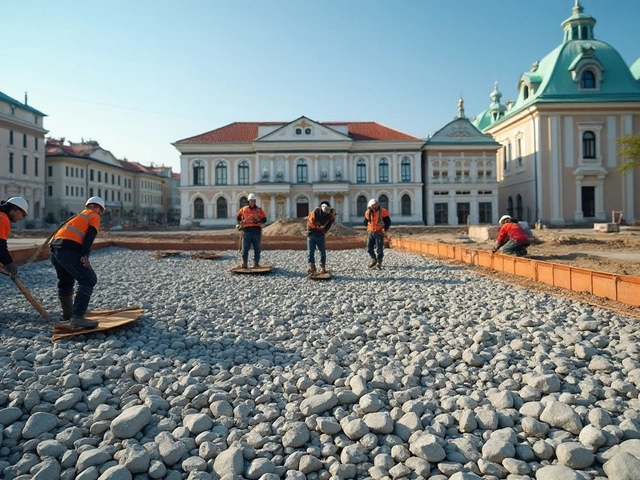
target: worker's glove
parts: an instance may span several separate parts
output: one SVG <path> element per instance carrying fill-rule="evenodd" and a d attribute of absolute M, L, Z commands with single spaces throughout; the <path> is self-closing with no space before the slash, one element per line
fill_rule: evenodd
<path fill-rule="evenodd" d="M 17 266 L 13 263 L 10 263 L 4 266 L 4 267 L 7 272 L 13 277 L 14 277 L 18 274 L 18 270 Z"/>
<path fill-rule="evenodd" d="M 237 224 L 235 228 L 237 229 L 235 230 L 242 231 L 242 226 L 241 224 Z"/>
<path fill-rule="evenodd" d="M 491 253 L 497 253 L 498 251 L 498 249 L 497 248 L 493 248 L 491 251 L 493 252 Z"/>

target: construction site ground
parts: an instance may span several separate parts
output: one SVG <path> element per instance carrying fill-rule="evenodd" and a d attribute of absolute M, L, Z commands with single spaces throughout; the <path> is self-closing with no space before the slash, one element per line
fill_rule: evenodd
<path fill-rule="evenodd" d="M 529 248 L 529 258 L 603 272 L 640 277 L 640 227 L 623 227 L 619 233 L 604 233 L 589 229 L 562 228 L 534 230 L 535 240 Z M 205 244 L 219 237 L 238 238 L 238 233 L 233 229 L 214 229 L 210 230 L 137 230 L 100 232 L 99 237 L 112 240 L 119 239 L 133 240 L 142 247 L 146 243 L 162 241 L 186 244 L 192 249 L 201 243 Z M 462 245 L 468 248 L 488 250 L 493 247 L 495 241 L 475 242 L 468 237 L 468 228 L 459 227 L 392 226 L 389 235 L 428 242 Z M 550 293 L 616 310 L 635 316 L 640 318 L 640 308 L 623 305 L 617 302 L 534 282 L 525 278 L 494 271 L 489 268 L 464 266 L 482 274 L 526 288 Z M 281 219 L 266 227 L 263 234 L 268 237 L 302 237 L 306 236 L 304 219 Z M 50 232 L 31 230 L 13 232 L 8 242 L 10 249 L 41 244 Z M 360 236 L 364 248 L 366 233 L 363 227 L 352 227 L 336 224 L 329 233 L 329 237 L 346 237 L 353 241 Z"/>

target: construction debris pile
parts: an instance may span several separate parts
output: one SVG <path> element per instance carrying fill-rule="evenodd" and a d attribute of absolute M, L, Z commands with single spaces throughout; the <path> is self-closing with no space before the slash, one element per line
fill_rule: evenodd
<path fill-rule="evenodd" d="M 306 236 L 307 234 L 306 218 L 281 218 L 272 223 L 261 230 L 265 236 L 291 236 L 295 237 Z M 335 221 L 327 234 L 329 236 L 355 236 L 362 235 L 365 233 L 343 225 Z"/>

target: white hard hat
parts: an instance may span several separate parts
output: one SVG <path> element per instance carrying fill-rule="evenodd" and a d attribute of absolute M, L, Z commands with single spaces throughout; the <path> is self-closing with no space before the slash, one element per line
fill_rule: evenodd
<path fill-rule="evenodd" d="M 374 199 L 369 200 L 368 205 L 368 207 L 372 207 L 378 204 L 378 202 L 377 200 L 373 198 Z"/>
<path fill-rule="evenodd" d="M 25 216 L 29 215 L 28 214 L 28 203 L 24 198 L 20 197 L 12 197 L 7 200 L 6 204 L 11 204 L 17 207 L 23 211 Z"/>
<path fill-rule="evenodd" d="M 499 224 L 503 224 L 501 223 L 506 220 L 510 220 L 512 217 L 509 215 L 504 215 L 500 218 L 499 223 Z"/>
<path fill-rule="evenodd" d="M 90 204 L 96 204 L 100 206 L 105 210 L 106 210 L 105 202 L 102 198 L 97 196 L 94 196 L 89 198 L 86 202 L 85 206 L 87 206 Z"/>
<path fill-rule="evenodd" d="M 248 195 L 248 200 L 257 200 L 256 194 L 252 193 Z"/>

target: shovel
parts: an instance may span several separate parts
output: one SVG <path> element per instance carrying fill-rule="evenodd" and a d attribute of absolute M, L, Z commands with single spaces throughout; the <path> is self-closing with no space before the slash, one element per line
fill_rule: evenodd
<path fill-rule="evenodd" d="M 38 301 L 31 293 L 21 280 L 16 276 L 12 276 L 7 272 L 3 268 L 0 273 L 9 276 L 16 285 L 20 291 L 25 297 L 44 319 L 48 321 L 50 319 L 48 313 L 44 308 Z"/>

